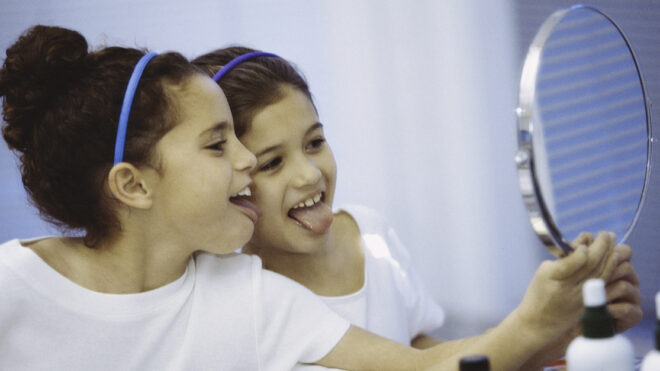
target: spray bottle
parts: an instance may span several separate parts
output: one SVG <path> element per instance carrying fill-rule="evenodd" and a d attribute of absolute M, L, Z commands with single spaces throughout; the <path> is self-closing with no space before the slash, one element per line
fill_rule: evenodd
<path fill-rule="evenodd" d="M 585 310 L 582 317 L 582 327 L 583 335 L 578 337 L 571 342 L 567 350 L 566 359 L 568 371 L 634 371 L 634 353 L 632 345 L 629 340 L 622 335 L 615 333 L 614 320 L 606 308 L 606 298 L 604 282 L 600 279 L 591 279 L 586 281 L 582 288 Z"/>

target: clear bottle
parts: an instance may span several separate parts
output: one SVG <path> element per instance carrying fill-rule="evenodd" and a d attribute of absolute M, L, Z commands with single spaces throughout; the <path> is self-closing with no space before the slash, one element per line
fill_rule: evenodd
<path fill-rule="evenodd" d="M 657 321 L 655 332 L 655 348 L 648 352 L 644 358 L 641 365 L 640 371 L 660 371 L 660 292 L 658 292 L 655 297 Z"/>
<path fill-rule="evenodd" d="M 591 279 L 584 283 L 582 290 L 585 309 L 582 318 L 582 327 L 583 335 L 578 337 L 571 342 L 567 350 L 566 357 L 567 371 L 634 371 L 634 352 L 631 342 L 622 335 L 615 333 L 614 321 L 607 309 L 604 282 L 599 279 Z"/>
<path fill-rule="evenodd" d="M 459 366 L 460 371 L 490 371 L 490 366 L 488 357 L 481 355 L 476 355 L 472 356 L 467 356 L 460 359 Z"/>

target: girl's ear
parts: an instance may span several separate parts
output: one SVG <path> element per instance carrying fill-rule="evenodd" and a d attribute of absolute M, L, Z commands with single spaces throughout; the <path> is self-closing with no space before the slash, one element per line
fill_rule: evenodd
<path fill-rule="evenodd" d="M 152 204 L 152 192 L 145 178 L 143 173 L 131 164 L 124 162 L 120 162 L 112 167 L 108 176 L 108 182 L 111 193 L 115 198 L 124 204 L 131 207 L 141 209 L 149 209 Z"/>

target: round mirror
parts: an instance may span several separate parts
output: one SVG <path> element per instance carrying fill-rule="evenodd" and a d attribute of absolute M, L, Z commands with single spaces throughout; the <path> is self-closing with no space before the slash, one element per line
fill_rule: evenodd
<path fill-rule="evenodd" d="M 629 44 L 621 31 L 611 19 L 598 10 L 587 6 L 577 6 L 555 12 L 541 26 L 530 47 L 523 66 L 518 107 L 518 150 L 516 158 L 520 186 L 533 228 L 554 255 L 563 256 L 572 250 L 570 242 L 583 231 L 595 234 L 603 230 L 614 231 L 622 242 L 635 222 L 644 190 L 647 170 L 649 141 L 648 117 L 644 91 L 637 64 Z"/>

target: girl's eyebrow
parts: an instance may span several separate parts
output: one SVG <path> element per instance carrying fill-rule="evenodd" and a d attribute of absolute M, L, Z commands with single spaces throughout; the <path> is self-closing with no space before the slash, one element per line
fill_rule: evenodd
<path fill-rule="evenodd" d="M 281 146 L 278 144 L 266 148 L 262 150 L 255 154 L 255 157 L 258 158 L 262 156 L 279 148 Z M 321 128 L 322 130 L 323 126 L 320 122 L 316 122 L 306 130 L 305 135 L 305 136 L 314 131 L 320 128 Z"/>
<path fill-rule="evenodd" d="M 315 130 L 320 128 L 321 129 L 323 128 L 323 124 L 319 123 L 321 122 L 317 122 L 311 126 L 310 127 L 306 132 L 305 135 L 306 135 Z"/>
<path fill-rule="evenodd" d="M 227 129 L 229 125 L 227 121 L 221 121 L 223 122 L 216 123 L 216 124 L 200 133 L 199 137 L 202 138 L 213 135 L 213 134 L 217 132 L 221 132 Z"/>
<path fill-rule="evenodd" d="M 263 150 L 255 154 L 255 157 L 258 158 L 262 156 L 279 148 L 281 146 L 279 145 L 275 145 L 266 148 Z"/>

